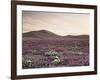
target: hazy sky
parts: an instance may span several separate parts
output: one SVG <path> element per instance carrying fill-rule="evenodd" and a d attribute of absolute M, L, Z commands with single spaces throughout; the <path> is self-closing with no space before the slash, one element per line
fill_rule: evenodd
<path fill-rule="evenodd" d="M 28 11 L 24 11 L 22 12 L 23 16 L 23 33 L 31 31 L 46 30 L 50 31 L 59 35 L 63 35 L 61 36 L 68 35 L 76 35 L 89 34 L 89 14 L 83 14 L 67 13 L 61 13 L 45 12 L 36 12 Z"/>

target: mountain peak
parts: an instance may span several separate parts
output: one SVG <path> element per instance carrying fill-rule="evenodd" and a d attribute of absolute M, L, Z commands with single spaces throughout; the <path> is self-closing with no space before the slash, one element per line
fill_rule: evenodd
<path fill-rule="evenodd" d="M 60 36 L 47 30 L 41 30 L 37 31 L 33 31 L 25 33 L 23 33 L 23 37 L 27 37 L 40 38 L 53 38 L 51 37 L 55 38 L 53 37 L 57 38 L 55 37 L 60 37 Z"/>
<path fill-rule="evenodd" d="M 46 30 L 39 30 L 40 32 L 44 31 L 42 32 L 49 32 Z"/>

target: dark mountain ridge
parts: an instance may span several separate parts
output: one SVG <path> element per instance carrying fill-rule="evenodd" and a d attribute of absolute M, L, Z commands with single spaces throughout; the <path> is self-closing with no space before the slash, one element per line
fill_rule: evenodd
<path fill-rule="evenodd" d="M 23 33 L 23 37 L 27 37 L 36 38 L 81 38 L 88 39 L 89 37 L 89 35 L 73 35 L 61 36 L 47 30 L 41 30 L 37 31 L 32 31 L 25 33 Z"/>
<path fill-rule="evenodd" d="M 58 35 L 46 30 L 41 30 L 39 31 L 32 31 L 25 33 L 23 33 L 23 37 L 29 37 L 40 38 L 44 38 L 48 37 L 49 38 L 54 37 L 52 38 L 56 37 L 54 38 L 58 37 L 62 37 Z"/>
<path fill-rule="evenodd" d="M 89 35 L 68 35 L 63 37 L 72 38 L 85 38 L 83 39 L 89 38 Z"/>

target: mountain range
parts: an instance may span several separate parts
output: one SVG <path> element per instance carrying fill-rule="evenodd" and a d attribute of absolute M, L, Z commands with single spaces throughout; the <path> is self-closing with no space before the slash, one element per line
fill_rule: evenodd
<path fill-rule="evenodd" d="M 41 30 L 37 31 L 32 31 L 24 33 L 23 32 L 23 37 L 27 37 L 38 38 L 83 38 L 88 39 L 89 37 L 89 35 L 71 35 L 61 36 L 47 30 Z"/>

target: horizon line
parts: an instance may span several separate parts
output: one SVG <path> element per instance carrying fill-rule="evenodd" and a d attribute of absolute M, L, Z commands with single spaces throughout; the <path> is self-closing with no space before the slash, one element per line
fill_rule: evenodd
<path fill-rule="evenodd" d="M 64 37 L 62 36 L 77 36 L 88 35 L 89 37 L 89 34 L 85 34 L 79 33 L 81 34 L 74 33 L 63 35 L 57 34 L 51 31 L 47 30 L 43 30 L 45 29 L 41 30 L 36 30 L 32 31 L 22 32 L 22 34 L 30 32 L 33 32 L 44 31 L 42 30 L 47 31 L 53 33 L 56 35 Z"/>

